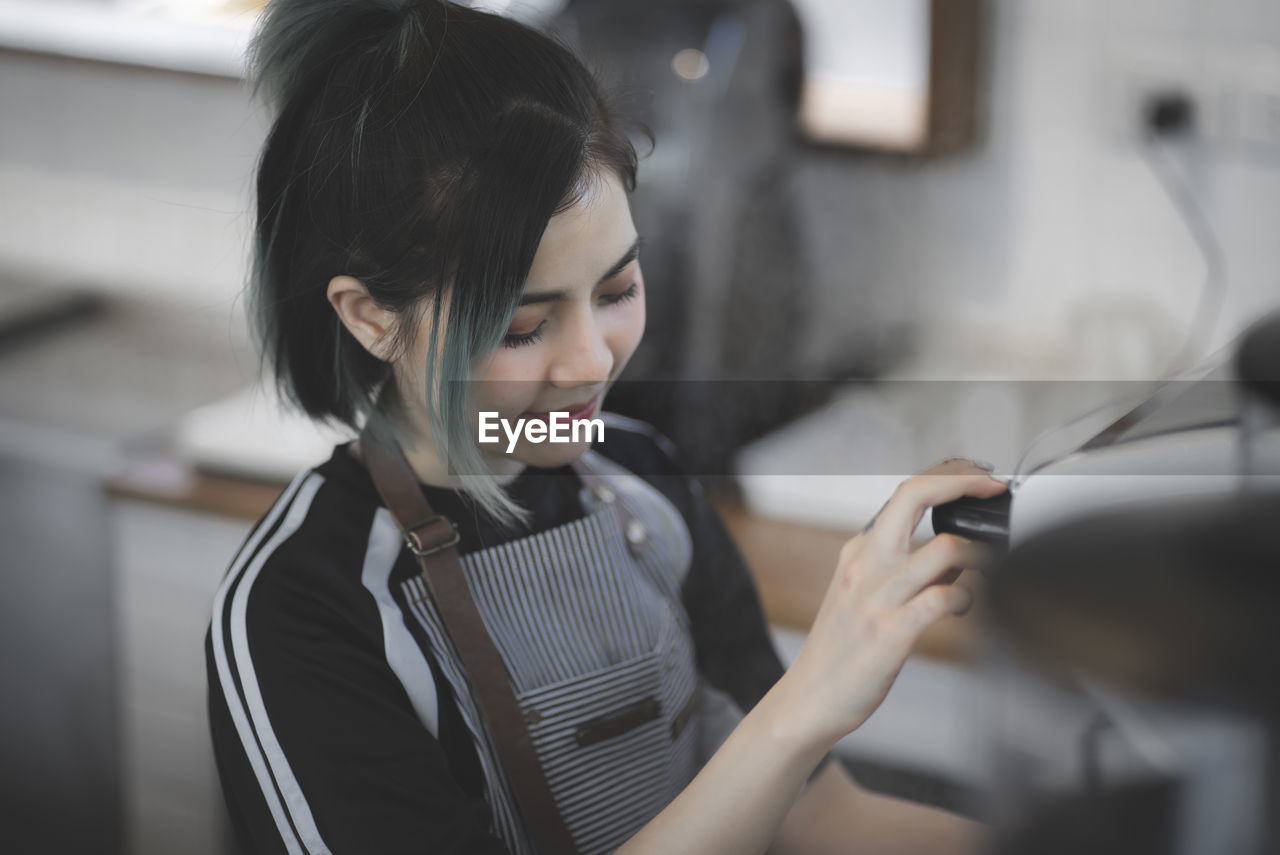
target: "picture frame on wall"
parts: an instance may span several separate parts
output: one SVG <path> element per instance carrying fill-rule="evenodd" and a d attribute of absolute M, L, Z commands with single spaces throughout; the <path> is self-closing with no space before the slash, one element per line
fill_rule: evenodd
<path fill-rule="evenodd" d="M 970 149 L 977 141 L 980 129 L 978 104 L 984 0 L 793 0 L 805 32 L 805 75 L 797 117 L 798 132 L 805 142 L 824 147 L 863 149 L 920 156 L 940 155 Z"/>

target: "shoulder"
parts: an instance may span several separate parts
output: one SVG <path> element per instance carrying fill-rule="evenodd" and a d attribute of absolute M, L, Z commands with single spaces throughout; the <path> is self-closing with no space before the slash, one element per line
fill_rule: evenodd
<path fill-rule="evenodd" d="M 301 471 L 254 527 L 229 565 L 214 603 L 213 622 L 238 623 L 259 641 L 270 643 L 293 633 L 308 634 L 325 624 L 363 622 L 376 615 L 363 592 L 362 571 L 373 540 L 378 536 L 376 506 L 354 499 L 349 490 L 316 468 Z"/>

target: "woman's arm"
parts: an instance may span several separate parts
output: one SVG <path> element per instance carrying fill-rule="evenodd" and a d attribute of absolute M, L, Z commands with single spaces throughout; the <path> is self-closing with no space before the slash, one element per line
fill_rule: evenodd
<path fill-rule="evenodd" d="M 927 853 L 945 853 L 949 855 L 977 855 L 986 844 L 985 826 L 943 810 L 871 792 L 859 785 L 839 763 L 830 763 L 812 782 L 786 816 L 769 851 L 770 855 L 841 855 L 854 851 L 879 855 L 923 855 Z"/>
<path fill-rule="evenodd" d="M 749 713 L 683 793 L 618 851 L 627 855 L 645 852 L 682 853 L 764 852 L 820 759 L 840 738 L 860 725 L 882 701 L 921 632 L 943 615 L 965 612 L 972 597 L 965 588 L 936 584 L 955 568 L 976 565 L 981 551 L 960 537 L 938 536 L 913 553 L 909 548 L 911 534 L 929 507 L 967 495 L 986 497 L 1001 493 L 1006 486 L 967 461 L 948 461 L 902 483 L 868 532 L 851 539 L 842 550 L 832 581 L 802 651 L 784 676 Z"/>

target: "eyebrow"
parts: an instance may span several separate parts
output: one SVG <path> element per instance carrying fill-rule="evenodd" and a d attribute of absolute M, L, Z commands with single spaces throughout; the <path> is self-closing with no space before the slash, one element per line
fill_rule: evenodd
<path fill-rule="evenodd" d="M 638 257 L 642 242 L 641 238 L 637 237 L 630 247 L 614 265 L 600 277 L 597 284 L 601 284 L 615 276 Z M 548 302 L 558 302 L 566 299 L 569 293 L 565 291 L 549 291 L 523 295 L 520 299 L 519 306 Z"/>

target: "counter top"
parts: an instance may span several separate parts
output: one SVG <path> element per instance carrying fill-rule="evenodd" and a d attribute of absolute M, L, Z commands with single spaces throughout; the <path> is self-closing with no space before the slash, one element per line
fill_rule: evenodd
<path fill-rule="evenodd" d="M 91 3 L 80 0 L 8 0 L 0 5 L 0 47 L 17 50 L 239 79 L 244 73 L 244 55 L 256 18 L 256 10 L 246 9 L 240 12 L 211 10 L 197 16 L 154 8 L 154 4 Z"/>
<path fill-rule="evenodd" d="M 263 516 L 287 485 L 276 481 L 256 480 L 238 476 L 201 472 L 176 461 L 166 460 L 134 461 L 129 467 L 105 481 L 104 488 L 110 496 L 253 522 Z"/>

